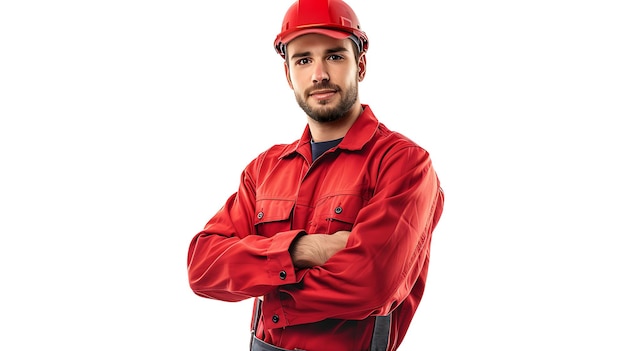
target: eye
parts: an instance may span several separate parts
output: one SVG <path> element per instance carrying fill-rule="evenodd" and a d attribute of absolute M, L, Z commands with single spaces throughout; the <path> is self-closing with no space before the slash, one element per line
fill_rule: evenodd
<path fill-rule="evenodd" d="M 335 61 L 342 60 L 344 59 L 343 56 L 335 54 L 331 54 L 333 55 L 329 55 L 328 60 Z"/>
<path fill-rule="evenodd" d="M 308 63 L 311 61 L 307 58 L 303 58 L 296 60 L 295 64 L 298 65 L 303 65 Z"/>

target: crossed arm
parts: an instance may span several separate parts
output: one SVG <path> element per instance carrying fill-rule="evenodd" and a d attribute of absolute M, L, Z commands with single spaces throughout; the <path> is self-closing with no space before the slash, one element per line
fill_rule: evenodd
<path fill-rule="evenodd" d="M 345 247 L 350 233 L 349 231 L 339 231 L 331 235 L 325 234 L 313 234 L 303 235 L 295 239 L 289 250 L 293 263 L 296 268 L 308 268 L 322 265 L 331 257 L 336 253 Z"/>

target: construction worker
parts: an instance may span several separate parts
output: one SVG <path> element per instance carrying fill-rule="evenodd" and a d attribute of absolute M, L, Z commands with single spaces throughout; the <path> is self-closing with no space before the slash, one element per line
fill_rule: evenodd
<path fill-rule="evenodd" d="M 368 39 L 351 7 L 342 0 L 298 0 L 288 10 L 274 44 L 277 53 L 283 58 L 286 79 L 306 117 L 307 122 L 301 138 L 288 145 L 275 145 L 262 152 L 246 166 L 241 175 L 239 188 L 191 241 L 188 254 L 188 277 L 191 290 L 199 296 L 226 301 L 238 301 L 255 298 L 255 308 L 252 314 L 250 349 L 256 351 L 291 350 L 322 351 L 394 350 L 400 346 L 423 295 L 429 265 L 431 237 L 443 210 L 444 196 L 428 152 L 407 137 L 390 130 L 378 120 L 370 106 L 359 102 L 358 84 L 365 78 Z"/>

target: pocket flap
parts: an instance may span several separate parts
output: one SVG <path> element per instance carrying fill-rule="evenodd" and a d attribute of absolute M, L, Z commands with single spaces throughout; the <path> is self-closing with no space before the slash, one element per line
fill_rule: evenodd
<path fill-rule="evenodd" d="M 289 200 L 266 199 L 262 200 L 257 200 L 256 205 L 256 213 L 255 224 L 268 223 L 266 222 L 283 221 L 289 219 L 294 206 L 294 200 Z"/>

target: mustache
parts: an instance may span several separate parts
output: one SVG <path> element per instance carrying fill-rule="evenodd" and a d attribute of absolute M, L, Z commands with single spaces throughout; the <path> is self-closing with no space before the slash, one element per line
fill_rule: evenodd
<path fill-rule="evenodd" d="M 306 95 L 311 95 L 311 92 L 318 90 L 334 90 L 338 92 L 342 91 L 341 90 L 340 87 L 325 81 L 323 82 L 315 85 L 311 87 L 305 91 Z"/>

